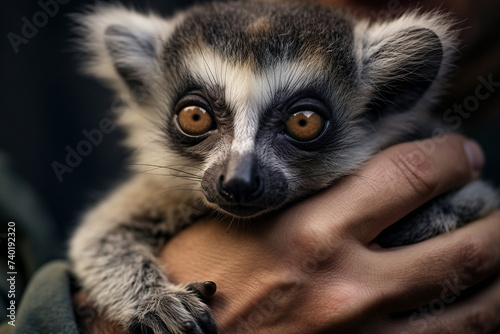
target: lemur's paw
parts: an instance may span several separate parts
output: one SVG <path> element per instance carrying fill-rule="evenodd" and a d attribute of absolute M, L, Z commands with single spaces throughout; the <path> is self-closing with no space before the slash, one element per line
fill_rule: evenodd
<path fill-rule="evenodd" d="M 209 309 L 202 299 L 212 296 L 215 292 L 217 286 L 212 282 L 206 282 L 204 283 L 192 283 L 187 286 L 185 290 L 178 290 L 170 292 L 157 296 L 152 296 L 143 302 L 137 310 L 136 315 L 129 324 L 128 329 L 128 333 L 134 334 L 217 334 L 216 326 Z"/>

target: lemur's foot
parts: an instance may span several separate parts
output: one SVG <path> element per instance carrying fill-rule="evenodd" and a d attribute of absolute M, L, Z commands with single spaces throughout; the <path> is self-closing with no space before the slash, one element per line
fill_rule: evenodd
<path fill-rule="evenodd" d="M 184 290 L 177 289 L 173 291 L 169 291 L 161 295 L 155 295 L 151 296 L 138 307 L 136 315 L 130 322 L 128 328 L 128 332 L 132 334 L 217 334 L 216 326 L 209 309 L 203 300 L 215 294 L 216 284 L 212 282 L 207 282 L 201 283 L 197 282 L 189 284 Z"/>

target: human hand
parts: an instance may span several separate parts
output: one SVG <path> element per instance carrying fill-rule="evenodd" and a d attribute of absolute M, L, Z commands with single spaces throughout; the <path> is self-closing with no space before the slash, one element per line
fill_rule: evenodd
<path fill-rule="evenodd" d="M 452 303 L 464 294 L 463 290 L 500 272 L 500 211 L 457 230 L 414 245 L 388 249 L 379 248 L 371 242 L 381 231 L 435 196 L 462 185 L 478 177 L 483 161 L 481 152 L 476 149 L 471 164 L 464 149 L 465 138 L 451 134 L 444 140 L 428 140 L 418 143 L 406 143 L 392 147 L 377 155 L 353 176 L 349 176 L 333 187 L 270 217 L 248 221 L 205 219 L 183 231 L 167 244 L 160 256 L 169 272 L 169 277 L 173 282 L 216 281 L 218 292 L 209 302 L 221 333 L 380 333 L 489 333 L 500 324 L 500 280 L 495 277 L 490 285 L 465 300 Z M 422 147 L 433 147 L 432 153 Z"/>

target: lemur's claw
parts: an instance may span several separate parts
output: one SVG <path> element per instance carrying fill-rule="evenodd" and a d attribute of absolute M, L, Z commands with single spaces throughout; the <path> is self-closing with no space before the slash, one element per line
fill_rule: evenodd
<path fill-rule="evenodd" d="M 191 284 L 184 290 L 170 292 L 160 295 L 150 297 L 141 304 L 137 309 L 138 315 L 129 323 L 128 332 L 132 334 L 162 334 L 166 333 L 179 334 L 217 334 L 216 326 L 208 307 L 203 301 L 203 298 L 209 297 L 215 293 L 215 283 L 211 282 L 207 282 L 201 283 L 197 282 Z"/>
<path fill-rule="evenodd" d="M 189 290 L 194 292 L 198 294 L 201 299 L 205 300 L 214 295 L 217 289 L 217 287 L 215 283 L 211 281 L 208 281 L 204 282 L 194 282 L 189 284 L 186 288 Z"/>

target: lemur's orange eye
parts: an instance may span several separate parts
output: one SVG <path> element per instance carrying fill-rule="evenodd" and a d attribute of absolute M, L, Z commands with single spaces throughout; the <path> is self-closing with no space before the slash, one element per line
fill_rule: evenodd
<path fill-rule="evenodd" d="M 189 106 L 182 109 L 178 114 L 178 118 L 179 124 L 181 128 L 186 134 L 194 136 L 199 136 L 204 134 L 213 129 L 214 121 L 211 115 L 204 109 L 200 107 L 196 106 Z"/>
<path fill-rule="evenodd" d="M 294 114 L 289 117 L 286 123 L 286 131 L 289 136 L 296 140 L 301 141 L 310 141 L 318 137 L 321 133 L 324 128 L 325 124 L 324 118 L 316 112 L 310 111 L 302 111 Z"/>

